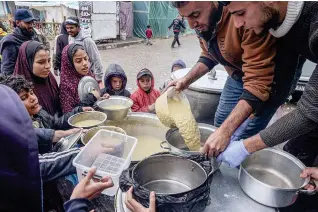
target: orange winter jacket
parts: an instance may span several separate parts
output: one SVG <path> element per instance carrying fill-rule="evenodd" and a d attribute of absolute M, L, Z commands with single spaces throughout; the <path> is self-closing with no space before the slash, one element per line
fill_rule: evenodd
<path fill-rule="evenodd" d="M 244 86 L 244 90 L 248 92 L 261 101 L 266 101 L 269 97 L 274 77 L 275 62 L 274 61 L 276 53 L 275 43 L 276 39 L 268 33 L 261 35 L 256 35 L 253 30 L 250 30 L 242 28 L 236 28 L 234 25 L 234 21 L 229 12 L 226 8 L 223 8 L 223 14 L 217 26 L 216 35 L 216 41 L 208 40 L 198 32 L 197 32 L 202 50 L 201 56 L 198 62 L 202 62 L 210 68 L 212 68 L 219 63 L 223 65 L 230 76 L 236 75 L 243 79 Z"/>
<path fill-rule="evenodd" d="M 140 88 L 140 85 L 138 79 L 137 80 L 138 90 L 133 93 L 130 98 L 133 100 L 133 104 L 131 108 L 133 112 L 149 112 L 148 107 L 149 106 L 153 104 L 160 95 L 160 91 L 154 88 L 154 83 L 155 85 L 154 78 L 152 75 L 151 88 L 150 94 L 149 92 L 148 95 L 145 91 Z"/>

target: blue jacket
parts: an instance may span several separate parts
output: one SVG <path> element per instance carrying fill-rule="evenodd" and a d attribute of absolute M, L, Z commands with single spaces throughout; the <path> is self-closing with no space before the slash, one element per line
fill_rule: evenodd
<path fill-rule="evenodd" d="M 0 150 L 0 180 L 1 184 L 0 201 L 0 211 L 26 211 L 39 212 L 43 211 L 42 202 L 42 181 L 48 181 L 66 175 L 74 173 L 75 169 L 72 165 L 72 161 L 80 149 L 72 149 L 68 151 L 59 153 L 53 153 L 42 155 L 38 155 L 38 151 L 37 138 L 34 131 L 30 117 L 20 99 L 18 95 L 12 90 L 4 85 L 0 85 L 0 117 L 0 144 L 2 148 Z M 84 211 L 88 211 L 87 203 L 87 199 L 75 199 L 66 203 L 65 207 L 67 212 Z"/>
<path fill-rule="evenodd" d="M 12 90 L 4 85 L 0 85 L 0 118 L 0 142 L 1 146 L 0 151 L 0 180 L 1 184 L 0 201 L 0 211 L 41 211 L 42 209 L 40 168 L 39 163 L 37 139 L 32 126 L 32 122 L 27 112 L 18 95 Z"/>

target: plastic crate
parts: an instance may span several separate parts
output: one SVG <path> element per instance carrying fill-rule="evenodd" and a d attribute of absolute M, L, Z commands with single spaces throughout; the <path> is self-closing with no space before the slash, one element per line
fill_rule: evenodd
<path fill-rule="evenodd" d="M 138 142 L 136 138 L 129 136 L 113 131 L 106 130 L 102 129 L 97 132 L 90 140 L 79 154 L 73 159 L 73 164 L 76 168 L 79 181 L 83 178 L 91 167 L 96 167 L 97 169 L 96 173 L 94 177 L 97 178 L 101 178 L 105 176 L 111 177 L 114 184 L 114 187 L 104 190 L 102 193 L 109 196 L 114 196 L 118 190 L 119 184 L 119 178 L 123 170 L 130 165 L 131 161 L 131 157 L 134 150 Z"/>

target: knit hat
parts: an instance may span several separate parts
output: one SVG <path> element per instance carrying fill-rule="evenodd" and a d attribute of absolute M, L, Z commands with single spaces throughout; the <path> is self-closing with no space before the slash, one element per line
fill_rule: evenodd
<path fill-rule="evenodd" d="M 174 67 L 177 66 L 179 66 L 183 68 L 186 68 L 186 65 L 183 60 L 179 59 L 177 60 L 172 63 L 171 72 L 172 72 Z"/>

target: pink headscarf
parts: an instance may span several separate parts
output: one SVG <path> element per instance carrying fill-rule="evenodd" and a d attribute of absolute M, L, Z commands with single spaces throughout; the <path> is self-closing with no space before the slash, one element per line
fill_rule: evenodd
<path fill-rule="evenodd" d="M 80 101 L 78 93 L 78 85 L 80 81 L 84 76 L 78 73 L 75 68 L 73 62 L 73 57 L 72 52 L 76 49 L 84 49 L 84 47 L 78 44 L 71 44 L 64 47 L 64 48 L 62 52 L 61 67 L 61 71 L 60 92 L 60 101 L 63 113 L 69 112 L 75 107 L 79 105 Z M 95 77 L 94 76 L 89 70 L 88 75 L 89 76 Z"/>
<path fill-rule="evenodd" d="M 41 46 L 43 46 L 43 44 L 36 41 L 26 41 L 20 47 L 18 56 L 14 71 L 14 75 L 22 75 L 27 80 L 33 83 L 34 87 L 34 92 L 38 99 L 39 103 L 43 108 L 45 110 L 50 114 L 54 116 L 56 112 L 57 113 L 61 112 L 59 101 L 59 91 L 57 83 L 52 73 L 50 73 L 48 77 L 44 78 L 39 77 L 33 74 L 33 67 L 34 59 L 37 49 Z"/>

